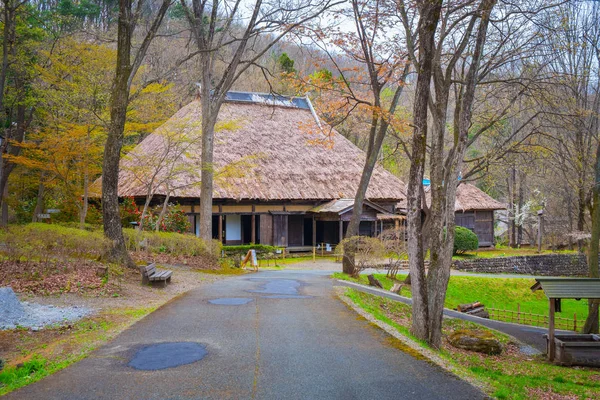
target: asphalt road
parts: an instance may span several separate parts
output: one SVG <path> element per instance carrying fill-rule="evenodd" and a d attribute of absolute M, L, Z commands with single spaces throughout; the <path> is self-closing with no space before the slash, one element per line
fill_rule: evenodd
<path fill-rule="evenodd" d="M 331 280 L 322 273 L 306 271 L 268 271 L 222 280 L 190 292 L 149 315 L 87 358 L 56 374 L 8 395 L 7 399 L 332 399 L 479 399 L 485 397 L 479 390 L 426 361 L 418 360 L 394 347 L 388 335 L 357 316 L 333 295 Z M 176 366 L 182 360 L 189 364 Z M 148 346 L 159 345 L 156 349 Z"/>

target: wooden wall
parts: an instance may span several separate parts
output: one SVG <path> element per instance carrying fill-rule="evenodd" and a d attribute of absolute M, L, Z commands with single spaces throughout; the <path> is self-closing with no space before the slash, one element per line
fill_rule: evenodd
<path fill-rule="evenodd" d="M 270 214 L 260 214 L 260 243 L 267 245 L 273 245 L 273 216 Z"/>
<path fill-rule="evenodd" d="M 455 217 L 455 221 L 457 226 L 465 227 L 475 232 L 479 240 L 479 244 L 481 247 L 488 246 L 492 246 L 494 243 L 494 224 L 493 211 L 489 210 L 477 210 L 479 211 L 456 212 Z"/>

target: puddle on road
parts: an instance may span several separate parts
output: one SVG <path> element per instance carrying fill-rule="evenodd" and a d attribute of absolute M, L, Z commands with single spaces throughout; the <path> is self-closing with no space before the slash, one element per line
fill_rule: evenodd
<path fill-rule="evenodd" d="M 162 343 L 149 345 L 139 350 L 129 362 L 127 366 L 140 370 L 148 370 L 152 371 L 165 369 L 193 363 L 198 361 L 205 357 L 208 353 L 205 346 L 201 344 L 192 342 L 171 342 L 169 343 Z"/>
<path fill-rule="evenodd" d="M 295 280 L 283 279 L 277 279 L 275 280 L 271 280 L 264 284 L 263 288 L 258 290 L 251 290 L 248 292 L 266 294 L 270 296 L 262 296 L 263 298 L 286 299 L 298 299 L 309 298 L 312 296 L 304 296 L 298 294 L 298 290 L 301 286 L 300 282 Z"/>
<path fill-rule="evenodd" d="M 243 305 L 248 303 L 252 301 L 254 299 L 250 298 L 219 298 L 217 299 L 209 300 L 209 303 L 217 305 Z"/>

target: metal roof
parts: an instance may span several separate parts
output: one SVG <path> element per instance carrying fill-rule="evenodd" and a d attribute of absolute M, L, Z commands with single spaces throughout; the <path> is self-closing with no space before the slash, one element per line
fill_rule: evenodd
<path fill-rule="evenodd" d="M 337 199 L 316 207 L 308 211 L 310 212 L 317 213 L 340 213 L 353 207 L 354 203 L 354 199 Z"/>
<path fill-rule="evenodd" d="M 312 110 L 307 97 L 294 97 L 268 93 L 256 93 L 248 92 L 230 91 L 226 93 L 225 101 L 232 102 L 254 103 L 287 107 Z"/>
<path fill-rule="evenodd" d="M 567 278 L 543 277 L 541 278 L 536 278 L 536 283 L 531 288 L 532 291 L 543 290 L 545 294 L 548 298 L 565 299 L 600 299 L 600 279 L 590 278 Z"/>

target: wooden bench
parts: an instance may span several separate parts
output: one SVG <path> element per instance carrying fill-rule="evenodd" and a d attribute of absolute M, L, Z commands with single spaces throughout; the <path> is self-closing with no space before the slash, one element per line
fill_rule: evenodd
<path fill-rule="evenodd" d="M 142 276 L 142 284 L 146 285 L 157 282 L 163 289 L 167 284 L 171 282 L 172 271 L 168 270 L 164 270 L 158 271 L 156 269 L 155 263 L 148 264 L 150 265 L 140 267 L 140 271 Z"/>

